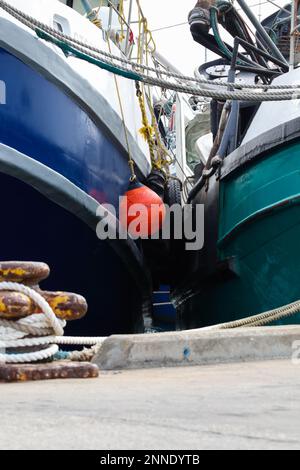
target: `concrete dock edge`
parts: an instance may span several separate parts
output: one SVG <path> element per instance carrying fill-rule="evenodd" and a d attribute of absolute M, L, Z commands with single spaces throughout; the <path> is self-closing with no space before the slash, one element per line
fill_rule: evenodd
<path fill-rule="evenodd" d="M 206 365 L 223 363 L 283 359 L 293 358 L 295 341 L 300 341 L 300 325 L 295 326 L 282 326 L 236 329 L 232 330 L 206 331 L 197 330 L 189 331 L 153 334 L 111 336 L 105 340 L 99 352 L 92 361 L 103 370 L 138 369 L 147 368 L 188 366 L 195 365 Z"/>

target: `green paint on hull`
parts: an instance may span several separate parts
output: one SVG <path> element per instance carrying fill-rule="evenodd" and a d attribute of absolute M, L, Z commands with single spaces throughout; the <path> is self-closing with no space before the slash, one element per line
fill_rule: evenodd
<path fill-rule="evenodd" d="M 300 141 L 277 149 L 233 173 L 221 182 L 220 200 L 219 241 L 218 247 L 220 259 L 235 258 L 236 278 L 215 283 L 211 286 L 205 286 L 201 295 L 202 310 L 201 321 L 202 325 L 230 321 L 266 311 L 300 299 Z M 300 314 L 280 324 L 300 323 Z"/>

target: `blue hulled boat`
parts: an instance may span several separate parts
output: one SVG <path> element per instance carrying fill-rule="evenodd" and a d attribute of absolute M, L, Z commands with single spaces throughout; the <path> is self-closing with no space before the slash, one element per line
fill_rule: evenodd
<path fill-rule="evenodd" d="M 117 205 L 119 197 L 127 191 L 130 174 L 128 159 L 128 147 L 114 80 L 111 74 L 77 58 L 63 53 L 58 47 L 41 39 L 26 26 L 0 8 L 0 101 L 0 190 L 2 203 L 1 260 L 43 260 L 51 266 L 52 275 L 42 286 L 48 289 L 63 289 L 82 294 L 88 300 L 89 310 L 88 319 L 72 326 L 72 333 L 100 335 L 143 331 L 143 316 L 151 302 L 151 281 L 140 249 L 132 240 L 100 241 L 96 234 L 96 226 L 99 220 L 96 215 L 98 206 L 105 203 Z M 10 4 L 27 14 L 58 30 L 107 51 L 108 45 L 99 29 L 81 14 L 81 2 L 60 2 L 53 0 L 10 0 Z M 118 83 L 124 106 L 126 133 L 138 176 L 143 180 L 149 174 L 151 167 L 146 144 L 137 131 L 141 126 L 140 112 L 136 98 L 134 82 L 119 78 Z M 103 8 L 103 21 L 108 20 L 110 8 Z M 112 41 L 111 46 L 115 54 L 124 54 Z"/>

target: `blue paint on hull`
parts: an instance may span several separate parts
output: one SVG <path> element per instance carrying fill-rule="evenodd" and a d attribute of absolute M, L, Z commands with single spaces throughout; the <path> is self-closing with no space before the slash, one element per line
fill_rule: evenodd
<path fill-rule="evenodd" d="M 153 322 L 154 328 L 164 331 L 172 331 L 176 329 L 176 311 L 170 300 L 170 286 L 162 285 L 159 291 L 154 292 L 153 297 Z"/>
<path fill-rule="evenodd" d="M 0 48 L 0 62 L 1 78 L 6 84 L 6 105 L 0 105 L 0 141 L 33 158 L 56 171 L 67 178 L 77 186 L 97 199 L 100 203 L 107 202 L 117 204 L 119 195 L 123 195 L 127 188 L 129 179 L 129 170 L 126 154 L 108 133 L 106 129 L 97 125 L 78 104 L 55 85 L 20 60 L 4 50 Z"/>
<path fill-rule="evenodd" d="M 89 314 L 85 320 L 68 324 L 67 333 L 82 335 L 103 335 L 142 332 L 142 308 L 145 300 L 137 287 L 129 271 L 130 260 L 124 262 L 108 243 L 98 240 L 95 231 L 65 209 L 52 202 L 28 184 L 6 174 L 0 165 L 0 195 L 1 205 L 0 260 L 22 260 L 43 261 L 49 264 L 52 274 L 41 287 L 46 289 L 78 292 L 86 297 L 89 305 Z M 0 49 L 0 79 L 6 82 L 6 105 L 0 105 L 0 142 L 34 159 L 62 175 L 101 203 L 106 202 L 117 204 L 119 196 L 126 191 L 129 179 L 129 170 L 126 154 L 102 125 L 96 124 L 78 104 L 54 84 L 12 55 Z"/>
<path fill-rule="evenodd" d="M 1 209 L 0 260 L 20 260 L 45 261 L 51 268 L 51 276 L 40 285 L 44 289 L 76 292 L 86 297 L 89 305 L 89 311 L 86 318 L 77 322 L 71 322 L 66 331 L 73 334 L 84 335 L 108 335 L 114 333 L 119 334 L 142 330 L 140 311 L 142 301 L 139 292 L 128 273 L 127 267 L 106 242 L 98 240 L 94 231 L 72 214 L 52 202 L 28 185 L 15 178 L 0 174 L 0 191 Z"/>

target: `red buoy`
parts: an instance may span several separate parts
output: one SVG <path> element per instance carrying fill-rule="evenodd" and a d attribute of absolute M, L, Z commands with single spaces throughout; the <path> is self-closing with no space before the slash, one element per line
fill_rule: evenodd
<path fill-rule="evenodd" d="M 119 216 L 121 224 L 128 230 L 129 234 L 135 238 L 147 238 L 156 233 L 161 229 L 166 215 L 166 210 L 162 200 L 154 191 L 136 181 L 131 183 L 128 190 L 122 199 L 120 206 L 120 214 Z"/>

